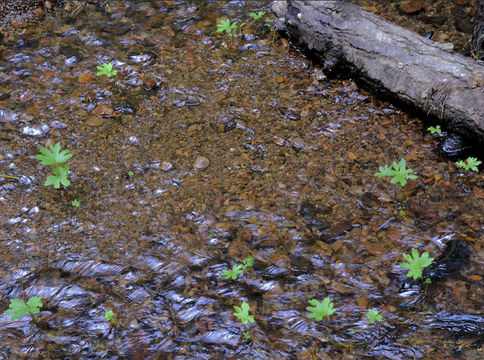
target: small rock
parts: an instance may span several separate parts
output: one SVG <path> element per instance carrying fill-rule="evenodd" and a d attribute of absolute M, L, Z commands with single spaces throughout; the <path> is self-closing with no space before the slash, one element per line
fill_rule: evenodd
<path fill-rule="evenodd" d="M 195 171 L 201 171 L 205 169 L 209 166 L 210 162 L 208 158 L 201 156 L 199 156 L 195 159 L 193 167 Z"/>
<path fill-rule="evenodd" d="M 99 117 L 89 117 L 85 122 L 86 125 L 90 127 L 99 127 L 103 125 L 104 121 L 105 120 Z"/>
<path fill-rule="evenodd" d="M 160 167 L 161 169 L 162 170 L 166 172 L 172 169 L 173 169 L 173 164 L 169 162 L 165 161 L 163 161 Z"/>
<path fill-rule="evenodd" d="M 197 97 L 193 96 L 189 96 L 185 103 L 185 105 L 190 106 L 196 106 L 200 105 L 200 101 Z"/>
<path fill-rule="evenodd" d="M 92 112 L 94 115 L 104 117 L 111 117 L 115 115 L 115 113 L 113 109 L 108 106 L 104 105 L 98 105 Z"/>
<path fill-rule="evenodd" d="M 401 3 L 400 8 L 401 11 L 407 14 L 410 14 L 418 12 L 423 9 L 427 7 L 428 5 L 426 2 L 418 0 L 406 0 Z"/>
<path fill-rule="evenodd" d="M 151 79 L 145 79 L 143 82 L 143 88 L 148 91 L 156 89 L 158 85 L 156 81 L 157 80 Z"/>

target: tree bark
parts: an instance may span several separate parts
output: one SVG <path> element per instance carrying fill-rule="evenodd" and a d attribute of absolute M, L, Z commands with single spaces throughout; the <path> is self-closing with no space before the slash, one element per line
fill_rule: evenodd
<path fill-rule="evenodd" d="M 446 44 L 439 44 L 389 22 L 353 4 L 342 1 L 287 0 L 274 2 L 273 10 L 279 18 L 277 22 L 278 31 L 285 32 L 292 41 L 301 46 L 320 62 L 327 72 L 338 71 L 354 78 L 371 90 L 420 110 L 425 116 L 434 117 L 443 125 L 455 132 L 484 145 L 484 66 L 477 61 L 459 54 L 450 52 Z"/>
<path fill-rule="evenodd" d="M 484 59 L 484 0 L 479 0 L 477 9 L 476 14 L 474 20 L 474 25 L 473 34 L 471 42 L 471 48 L 472 52 L 477 59 Z"/>

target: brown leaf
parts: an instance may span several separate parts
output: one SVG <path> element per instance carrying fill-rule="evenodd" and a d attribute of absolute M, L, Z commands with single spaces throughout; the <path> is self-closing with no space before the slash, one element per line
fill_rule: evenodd
<path fill-rule="evenodd" d="M 90 82 L 94 77 L 91 72 L 85 72 L 81 74 L 80 74 L 78 78 L 79 83 L 84 84 L 86 84 Z"/>

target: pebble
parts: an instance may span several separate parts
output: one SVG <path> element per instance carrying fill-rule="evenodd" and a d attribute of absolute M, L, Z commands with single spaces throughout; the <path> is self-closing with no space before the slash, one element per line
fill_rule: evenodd
<path fill-rule="evenodd" d="M 160 169 L 166 172 L 172 169 L 173 169 L 173 164 L 169 162 L 165 161 L 163 161 L 160 168 L 162 168 Z"/>
<path fill-rule="evenodd" d="M 200 105 L 200 100 L 197 98 L 193 96 L 189 96 L 186 101 L 185 104 L 185 105 L 190 106 L 196 106 Z"/>
<path fill-rule="evenodd" d="M 201 156 L 199 156 L 195 159 L 193 167 L 195 171 L 201 171 L 205 169 L 209 166 L 210 162 L 208 158 Z"/>
<path fill-rule="evenodd" d="M 103 125 L 104 121 L 105 120 L 99 117 L 89 117 L 85 122 L 86 125 L 90 127 L 99 127 Z"/>

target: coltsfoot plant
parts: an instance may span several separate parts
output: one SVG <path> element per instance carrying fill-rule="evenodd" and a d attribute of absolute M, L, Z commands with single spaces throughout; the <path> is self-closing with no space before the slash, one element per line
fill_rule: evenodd
<path fill-rule="evenodd" d="M 408 269 L 407 277 L 411 277 L 415 280 L 422 277 L 422 270 L 433 262 L 434 258 L 430 257 L 428 253 L 424 252 L 420 256 L 417 250 L 413 248 L 412 251 L 412 255 L 408 254 L 402 254 L 403 258 L 409 262 L 407 263 L 403 263 L 399 264 L 400 267 Z"/>
<path fill-rule="evenodd" d="M 15 320 L 26 314 L 30 314 L 35 319 L 35 315 L 41 311 L 39 309 L 43 306 L 42 301 L 40 296 L 34 296 L 29 298 L 25 303 L 23 299 L 12 299 L 11 298 L 9 308 L 3 313 L 7 315 L 13 315 L 10 320 Z"/>
<path fill-rule="evenodd" d="M 105 75 L 110 78 L 111 77 L 116 76 L 117 72 L 117 70 L 113 70 L 113 65 L 110 61 L 110 63 L 104 63 L 100 66 L 97 66 L 98 71 L 96 74 L 96 76 L 100 76 Z"/>
<path fill-rule="evenodd" d="M 232 270 L 224 269 L 221 274 L 227 280 L 231 279 L 232 280 L 236 280 L 238 276 L 239 275 L 244 273 L 247 274 L 250 270 L 253 265 L 253 261 L 255 260 L 251 256 L 246 258 L 242 261 L 242 264 L 237 264 L 233 265 Z"/>
<path fill-rule="evenodd" d="M 306 316 L 309 318 L 314 318 L 319 321 L 323 319 L 324 317 L 332 315 L 336 310 L 334 306 L 329 297 L 326 297 L 323 301 L 323 302 L 313 299 L 309 300 L 309 303 L 314 307 L 307 307 L 306 309 L 311 313 Z"/>
<path fill-rule="evenodd" d="M 261 19 L 261 18 L 267 13 L 263 11 L 259 11 L 258 13 L 253 12 L 249 13 L 250 18 L 251 17 L 256 21 Z"/>
<path fill-rule="evenodd" d="M 248 303 L 244 301 L 239 308 L 239 306 L 234 306 L 234 311 L 233 315 L 238 318 L 245 327 L 245 331 L 244 331 L 243 335 L 246 340 L 250 340 L 250 334 L 247 330 L 247 324 L 256 322 L 255 321 L 254 316 L 249 314 L 250 307 Z"/>
<path fill-rule="evenodd" d="M 113 311 L 113 310 L 109 309 L 111 310 L 106 311 L 104 315 L 104 319 L 109 323 L 110 323 L 110 325 L 114 326 L 116 322 L 116 317 Z"/>
<path fill-rule="evenodd" d="M 407 183 L 407 179 L 417 179 L 417 175 L 413 175 L 414 169 L 406 169 L 406 161 L 403 157 L 398 163 L 394 161 L 390 166 L 387 165 L 379 167 L 379 171 L 373 175 L 376 177 L 383 177 L 387 176 L 392 177 L 391 182 L 393 184 L 399 183 L 403 188 Z"/>
<path fill-rule="evenodd" d="M 49 150 L 41 146 L 39 150 L 41 154 L 36 155 L 35 159 L 39 160 L 41 165 L 56 165 L 52 171 L 54 175 L 48 176 L 44 185 L 44 186 L 53 185 L 56 189 L 60 188 L 60 183 L 66 187 L 70 185 L 70 182 L 68 178 L 69 165 L 59 165 L 64 163 L 72 157 L 72 155 L 68 149 L 61 151 L 61 146 L 59 142 L 54 145 L 49 145 Z"/>
<path fill-rule="evenodd" d="M 460 168 L 464 168 L 466 170 L 472 170 L 476 172 L 479 172 L 478 167 L 481 163 L 482 162 L 476 159 L 478 158 L 473 157 L 469 157 L 464 161 L 460 161 L 456 162 L 456 166 Z"/>
<path fill-rule="evenodd" d="M 237 28 L 237 22 L 235 22 L 231 23 L 230 20 L 226 19 L 228 20 L 220 20 L 219 24 L 218 22 L 217 25 L 217 32 L 220 33 L 225 32 L 228 34 L 233 34 Z"/>
<path fill-rule="evenodd" d="M 375 321 L 380 322 L 382 321 L 382 317 L 379 313 L 378 310 L 371 309 L 364 315 L 367 317 L 368 317 L 370 323 L 374 323 Z"/>
<path fill-rule="evenodd" d="M 432 134 L 437 133 L 437 134 L 441 134 L 442 131 L 440 125 L 435 126 L 437 127 L 431 126 L 427 129 L 427 130 L 431 132 Z"/>

